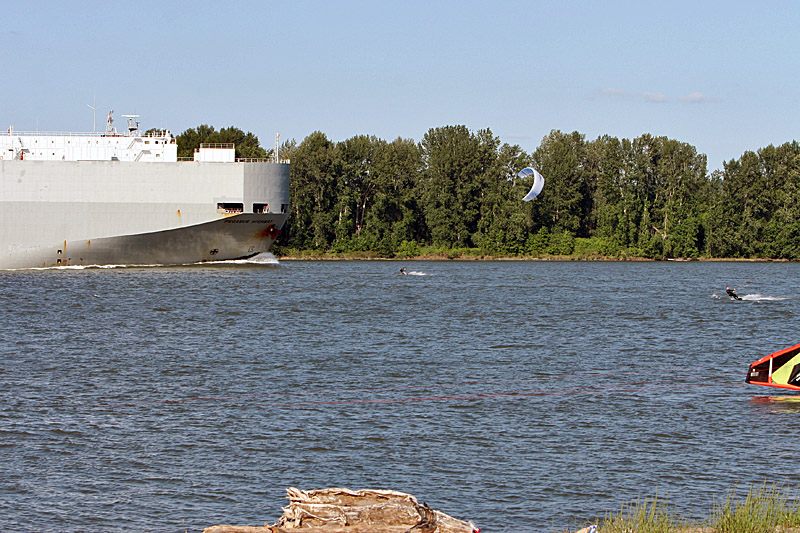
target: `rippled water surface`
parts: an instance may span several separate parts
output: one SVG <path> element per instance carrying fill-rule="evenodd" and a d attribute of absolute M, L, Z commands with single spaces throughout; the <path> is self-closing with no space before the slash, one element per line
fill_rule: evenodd
<path fill-rule="evenodd" d="M 797 486 L 800 405 L 773 389 L 743 384 L 748 364 L 765 354 L 798 343 L 800 265 L 781 263 L 380 262 L 364 261 L 0 272 L 0 515 L 7 531 L 198 531 L 215 524 L 260 525 L 278 520 L 287 487 L 387 488 L 411 493 L 432 507 L 480 526 L 486 532 L 554 531 L 585 522 L 641 497 L 664 496 L 685 517 L 702 517 L 734 485 L 743 490 L 766 480 Z M 725 285 L 742 285 L 743 302 L 723 298 Z"/>

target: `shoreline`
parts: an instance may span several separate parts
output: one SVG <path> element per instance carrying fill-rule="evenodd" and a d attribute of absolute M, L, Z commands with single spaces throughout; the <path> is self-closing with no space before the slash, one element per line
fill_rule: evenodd
<path fill-rule="evenodd" d="M 307 254 L 291 254 L 283 255 L 273 254 L 280 261 L 388 261 L 396 262 L 411 261 L 492 261 L 546 262 L 729 262 L 752 263 L 792 263 L 793 261 L 785 259 L 759 258 L 673 258 L 659 259 L 640 257 L 611 257 L 599 256 L 583 257 L 561 256 L 534 257 L 498 256 L 467 256 L 449 257 L 445 255 L 424 255 L 400 258 L 394 258 L 357 254 L 313 253 Z"/>

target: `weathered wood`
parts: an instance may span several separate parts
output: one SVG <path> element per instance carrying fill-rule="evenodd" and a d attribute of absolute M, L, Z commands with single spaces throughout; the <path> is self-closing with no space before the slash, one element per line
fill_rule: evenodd
<path fill-rule="evenodd" d="M 287 497 L 290 501 L 276 525 L 259 527 L 247 526 L 214 526 L 206 529 L 203 533 L 299 533 L 312 530 L 316 533 L 474 533 L 478 530 L 470 523 L 455 519 L 444 513 L 432 509 L 425 503 L 419 503 L 415 497 L 409 494 L 388 490 L 364 490 L 354 491 L 342 488 L 334 488 L 305 491 L 290 486 L 287 490 Z"/>
<path fill-rule="evenodd" d="M 281 530 L 276 529 L 271 526 L 212 526 L 204 529 L 202 533 L 276 533 Z"/>

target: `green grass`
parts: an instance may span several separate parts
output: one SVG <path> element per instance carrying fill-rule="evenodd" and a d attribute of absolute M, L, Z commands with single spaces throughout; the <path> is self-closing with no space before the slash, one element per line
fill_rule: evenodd
<path fill-rule="evenodd" d="M 796 492 L 791 504 L 784 488 L 776 485 L 767 486 L 765 483 L 757 487 L 752 487 L 744 500 L 736 500 L 733 490 L 729 491 L 724 503 L 715 506 L 712 512 L 711 525 L 717 533 L 772 533 L 800 526 L 800 507 L 796 499 Z"/>
<path fill-rule="evenodd" d="M 623 504 L 619 513 L 607 513 L 604 518 L 593 521 L 598 525 L 597 533 L 765 533 L 800 533 L 800 502 L 798 502 L 796 489 L 791 498 L 784 486 L 763 484 L 756 486 L 752 486 L 744 499 L 737 498 L 735 488 L 728 491 L 724 502 L 714 504 L 706 521 L 699 523 L 692 523 L 687 520 L 679 518 L 666 500 L 656 497 Z M 572 533 L 581 528 L 571 528 Z"/>
<path fill-rule="evenodd" d="M 646 498 L 627 505 L 623 504 L 619 513 L 615 515 L 610 513 L 602 520 L 598 531 L 605 533 L 627 533 L 633 531 L 640 533 L 668 533 L 684 529 L 686 524 L 675 517 L 675 513 L 671 511 L 666 500 L 661 499 L 657 496 L 651 499 Z"/>

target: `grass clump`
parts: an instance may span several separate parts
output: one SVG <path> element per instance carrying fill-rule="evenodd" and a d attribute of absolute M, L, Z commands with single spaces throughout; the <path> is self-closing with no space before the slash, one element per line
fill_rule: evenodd
<path fill-rule="evenodd" d="M 670 511 L 668 504 L 665 500 L 659 499 L 657 496 L 651 499 L 638 500 L 629 504 L 623 504 L 619 514 L 607 514 L 598 529 L 598 533 L 628 533 L 634 531 L 638 533 L 669 533 L 685 529 L 685 524 L 676 518 L 674 512 Z"/>
<path fill-rule="evenodd" d="M 764 483 L 757 486 L 751 486 L 744 500 L 737 498 L 735 487 L 729 490 L 723 503 L 714 503 L 709 517 L 701 524 L 691 523 L 683 519 L 678 519 L 666 500 L 656 497 L 623 504 L 619 513 L 607 513 L 603 519 L 598 521 L 597 533 L 782 533 L 800 533 L 800 503 L 796 493 L 790 497 L 782 485 L 768 485 Z"/>
<path fill-rule="evenodd" d="M 717 533 L 774 533 L 778 531 L 787 531 L 791 528 L 800 527 L 800 507 L 795 496 L 791 505 L 783 488 L 774 484 L 768 487 L 765 483 L 757 487 L 751 487 L 744 501 L 735 500 L 734 490 L 730 490 L 723 504 L 714 506 L 712 512 L 711 525 Z"/>

